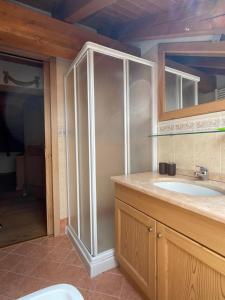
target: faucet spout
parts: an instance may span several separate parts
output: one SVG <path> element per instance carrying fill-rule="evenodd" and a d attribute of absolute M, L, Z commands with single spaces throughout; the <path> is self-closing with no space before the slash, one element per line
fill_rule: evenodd
<path fill-rule="evenodd" d="M 196 168 L 195 172 L 194 173 L 195 177 L 196 177 L 201 180 L 208 180 L 208 168 L 205 168 L 207 167 L 197 165 Z"/>

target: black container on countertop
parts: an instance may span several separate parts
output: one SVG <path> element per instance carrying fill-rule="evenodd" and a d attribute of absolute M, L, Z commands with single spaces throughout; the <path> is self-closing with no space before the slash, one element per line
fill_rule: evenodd
<path fill-rule="evenodd" d="M 168 166 L 168 175 L 171 176 L 175 176 L 176 174 L 176 164 L 174 163 L 169 163 Z"/>
<path fill-rule="evenodd" d="M 168 174 L 168 164 L 164 162 L 159 162 L 159 174 L 163 175 Z"/>

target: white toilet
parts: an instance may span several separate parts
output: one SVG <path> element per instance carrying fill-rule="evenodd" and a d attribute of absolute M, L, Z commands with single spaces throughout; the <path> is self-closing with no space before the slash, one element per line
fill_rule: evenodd
<path fill-rule="evenodd" d="M 56 300 L 54 299 L 61 300 L 84 300 L 84 299 L 78 290 L 73 286 L 69 284 L 58 284 L 40 290 L 28 295 L 18 299 L 21 300 Z"/>

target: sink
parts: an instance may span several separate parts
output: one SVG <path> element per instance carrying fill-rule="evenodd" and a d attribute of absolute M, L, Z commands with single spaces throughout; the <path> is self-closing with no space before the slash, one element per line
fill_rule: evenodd
<path fill-rule="evenodd" d="M 193 184 L 184 182 L 176 182 L 178 181 L 172 182 L 168 182 L 160 181 L 162 182 L 157 182 L 153 183 L 154 185 L 163 189 L 189 195 L 192 196 L 200 196 L 204 197 L 216 196 L 220 196 L 224 195 L 224 194 L 211 188 Z"/>

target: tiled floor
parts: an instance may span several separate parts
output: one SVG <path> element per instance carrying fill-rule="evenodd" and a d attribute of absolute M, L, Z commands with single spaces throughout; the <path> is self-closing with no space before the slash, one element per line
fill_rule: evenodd
<path fill-rule="evenodd" d="M 141 296 L 137 293 L 117 268 L 106 272 L 92 279 L 89 276 L 77 252 L 70 241 L 66 236 L 61 236 L 56 238 L 43 238 L 26 242 L 5 248 L 0 249 L 0 300 L 8 300 L 17 298 L 42 288 L 58 283 L 67 283 L 72 284 L 80 290 L 86 300 L 142 300 Z"/>

